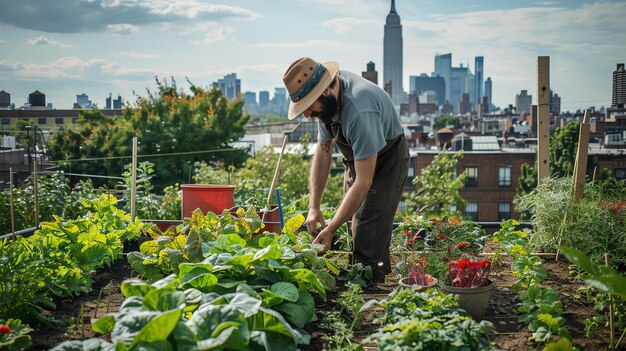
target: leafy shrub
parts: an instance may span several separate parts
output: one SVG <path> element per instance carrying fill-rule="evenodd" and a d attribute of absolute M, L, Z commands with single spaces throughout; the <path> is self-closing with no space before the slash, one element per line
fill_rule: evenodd
<path fill-rule="evenodd" d="M 626 198 L 626 188 L 615 188 L 608 190 L 602 184 L 586 183 L 584 197 L 578 202 L 573 201 L 572 194 L 572 178 L 560 178 L 558 179 L 547 179 L 530 194 L 516 198 L 515 202 L 520 211 L 529 211 L 534 228 L 534 232 L 530 239 L 530 249 L 538 251 L 553 251 L 558 244 L 582 249 L 596 263 L 603 262 L 605 252 L 609 254 L 614 265 L 622 268 L 626 268 L 626 210 L 612 212 L 609 203 Z"/>

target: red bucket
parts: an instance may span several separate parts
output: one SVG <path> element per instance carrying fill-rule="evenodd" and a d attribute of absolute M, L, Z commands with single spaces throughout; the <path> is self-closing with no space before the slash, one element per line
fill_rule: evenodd
<path fill-rule="evenodd" d="M 182 218 L 191 217 L 191 213 L 198 208 L 205 214 L 210 211 L 219 215 L 226 209 L 233 207 L 234 201 L 234 192 L 235 186 L 229 185 L 188 184 L 181 184 L 182 194 Z"/>

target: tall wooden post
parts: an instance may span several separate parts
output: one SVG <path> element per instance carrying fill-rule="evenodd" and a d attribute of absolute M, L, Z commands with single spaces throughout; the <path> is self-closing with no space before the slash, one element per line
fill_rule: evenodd
<path fill-rule="evenodd" d="M 579 139 L 574 170 L 574 189 L 573 198 L 576 203 L 583 197 L 586 178 L 586 174 L 590 128 L 590 110 L 586 108 L 582 122 L 580 125 Z"/>
<path fill-rule="evenodd" d="M 38 173 L 37 168 L 38 162 L 36 158 L 34 161 L 34 171 L 33 175 L 34 183 L 34 209 L 35 223 L 35 227 L 38 227 L 39 223 L 39 219 L 38 200 Z"/>
<path fill-rule="evenodd" d="M 132 155 L 131 174 L 131 199 L 130 197 L 131 205 L 131 220 L 135 221 L 134 220 L 136 215 L 136 187 L 137 165 L 137 137 L 133 137 Z"/>
<path fill-rule="evenodd" d="M 14 211 L 13 190 L 13 171 L 11 166 L 9 169 L 9 182 L 10 204 L 10 208 L 11 226 L 12 240 L 15 240 L 15 220 Z"/>
<path fill-rule="evenodd" d="M 537 156 L 538 168 L 538 184 L 550 176 L 550 167 L 549 163 L 550 151 L 550 137 L 549 133 L 550 117 L 550 97 L 551 93 L 550 89 L 549 56 L 539 56 L 537 60 L 537 86 L 538 104 L 537 108 L 538 122 L 537 132 L 538 140 L 538 152 Z"/>

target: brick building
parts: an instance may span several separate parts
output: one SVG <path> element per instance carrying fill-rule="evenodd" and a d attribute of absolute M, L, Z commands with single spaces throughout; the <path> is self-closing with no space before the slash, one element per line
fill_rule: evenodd
<path fill-rule="evenodd" d="M 465 146 L 464 156 L 457 165 L 456 173 L 466 172 L 466 185 L 460 192 L 461 196 L 468 202 L 465 211 L 466 216 L 480 222 L 498 222 L 505 218 L 519 218 L 519 214 L 515 211 L 513 203 L 521 171 L 521 165 L 525 163 L 534 164 L 536 151 L 532 148 L 517 149 L 500 147 L 495 137 L 471 137 L 471 151 Z M 415 150 L 412 154 L 412 158 L 414 170 L 408 172 L 417 175 L 432 162 L 439 151 L 435 150 Z"/>

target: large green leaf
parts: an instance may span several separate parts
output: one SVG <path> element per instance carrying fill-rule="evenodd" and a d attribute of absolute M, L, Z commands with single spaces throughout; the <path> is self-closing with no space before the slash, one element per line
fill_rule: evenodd
<path fill-rule="evenodd" d="M 559 249 L 568 260 L 581 268 L 590 274 L 595 275 L 599 274 L 599 271 L 596 265 L 590 260 L 588 256 L 581 251 L 576 249 L 562 246 L 558 246 Z"/>
<path fill-rule="evenodd" d="M 209 272 L 203 267 L 194 268 L 183 276 L 182 276 L 180 288 L 187 288 L 192 287 L 200 290 L 207 293 L 209 288 L 217 284 L 218 278 L 213 274 Z"/>
<path fill-rule="evenodd" d="M 257 252 L 254 256 L 254 260 L 264 261 L 270 259 L 277 259 L 281 258 L 282 251 L 281 253 L 281 251 L 277 245 L 271 245 L 269 246 L 264 248 L 258 251 Z"/>
<path fill-rule="evenodd" d="M 92 329 L 97 332 L 101 334 L 106 334 L 111 333 L 115 325 L 115 319 L 112 315 L 107 315 L 93 321 L 92 322 Z"/>
<path fill-rule="evenodd" d="M 131 349 L 139 343 L 148 343 L 166 341 L 170 334 L 176 326 L 182 315 L 182 310 L 171 310 L 173 311 L 166 312 L 150 320 L 148 324 L 140 330 L 140 331 L 135 337 L 129 348 Z"/>
<path fill-rule="evenodd" d="M 270 304 L 269 307 L 275 303 L 279 303 L 285 300 L 293 302 L 297 301 L 299 296 L 298 290 L 296 286 L 291 283 L 287 282 L 277 282 L 271 286 L 270 290 L 264 289 L 263 290 L 268 297 L 278 298 L 275 302 Z"/>
<path fill-rule="evenodd" d="M 70 341 L 66 341 L 54 347 L 49 351 L 115 351 L 114 345 L 110 343 L 105 340 L 97 338 L 82 341 L 74 340 Z"/>
<path fill-rule="evenodd" d="M 274 306 L 273 309 L 282 313 L 283 316 L 297 328 L 304 328 L 305 325 L 311 322 L 315 319 L 314 308 L 314 299 L 309 293 L 301 293 L 300 296 L 296 302 L 287 302 Z"/>
<path fill-rule="evenodd" d="M 568 259 L 575 264 L 580 267 L 588 273 L 583 279 L 586 283 L 599 289 L 605 292 L 621 296 L 626 298 L 626 276 L 624 276 L 615 270 L 609 268 L 596 266 L 592 262 L 583 252 L 572 248 L 562 247 L 558 247 Z"/>
<path fill-rule="evenodd" d="M 123 282 L 121 286 L 121 290 L 125 297 L 136 296 L 144 296 L 151 291 L 156 290 L 156 287 L 153 286 L 145 281 L 138 279 L 128 279 Z"/>

